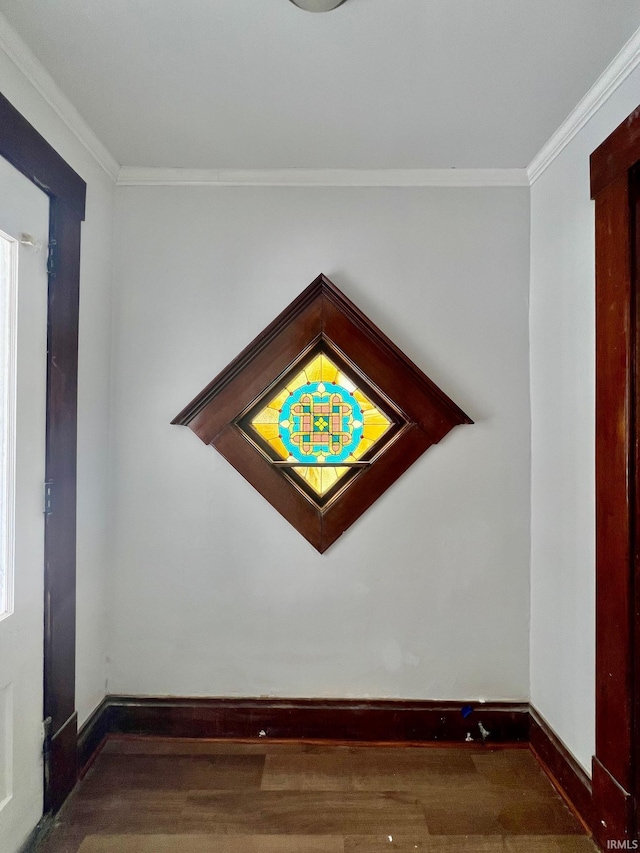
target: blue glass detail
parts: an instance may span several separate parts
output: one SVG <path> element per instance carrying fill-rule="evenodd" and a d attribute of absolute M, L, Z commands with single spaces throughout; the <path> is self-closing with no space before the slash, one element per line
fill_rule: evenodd
<path fill-rule="evenodd" d="M 326 464 L 337 464 L 345 461 L 361 442 L 363 427 L 363 415 L 359 403 L 345 387 L 331 382 L 313 382 L 302 386 L 289 396 L 283 405 L 280 417 L 280 436 L 290 455 L 297 461 L 308 464 L 318 462 L 318 456 L 323 456 Z M 324 385 L 322 393 L 318 389 Z M 282 422 L 289 423 L 285 428 Z"/>

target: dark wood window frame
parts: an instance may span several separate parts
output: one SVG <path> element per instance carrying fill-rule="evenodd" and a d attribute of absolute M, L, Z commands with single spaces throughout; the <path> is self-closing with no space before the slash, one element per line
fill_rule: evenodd
<path fill-rule="evenodd" d="M 595 202 L 596 236 L 596 753 L 593 759 L 593 832 L 604 848 L 608 841 L 636 840 L 639 832 L 638 797 L 640 790 L 639 730 L 640 724 L 640 553 L 640 466 L 639 462 L 640 436 L 640 313 L 637 296 L 640 279 L 640 106 L 591 155 L 591 195 Z"/>
<path fill-rule="evenodd" d="M 411 361 L 324 275 L 320 275 L 175 418 L 172 423 L 189 426 L 202 441 L 213 446 L 319 551 L 323 552 L 353 523 L 433 444 L 438 442 L 456 425 L 473 421 L 451 400 Z M 355 473 L 346 486 L 323 506 L 309 499 L 267 456 L 249 442 L 242 428 L 242 418 L 280 378 L 286 375 L 305 353 L 312 352 L 314 347 L 325 347 L 330 358 L 364 379 L 363 392 L 390 401 L 399 416 L 396 433 L 371 464 Z"/>
<path fill-rule="evenodd" d="M 50 200 L 48 286 L 46 446 L 46 479 L 51 486 L 53 504 L 45 519 L 44 686 L 45 753 L 44 758 L 44 812 L 57 811 L 77 780 L 77 715 L 75 707 L 76 567 L 76 477 L 78 325 L 81 223 L 85 217 L 86 184 L 80 177 L 4 96 L 0 94 L 0 155 L 48 195 Z"/>

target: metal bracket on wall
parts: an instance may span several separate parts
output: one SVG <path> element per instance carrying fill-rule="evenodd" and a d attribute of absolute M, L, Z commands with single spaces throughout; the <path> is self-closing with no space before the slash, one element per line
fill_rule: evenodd
<path fill-rule="evenodd" d="M 43 492 L 44 496 L 43 507 L 44 505 L 43 511 L 45 515 L 51 515 L 53 512 L 53 481 L 49 480 L 44 482 Z"/>

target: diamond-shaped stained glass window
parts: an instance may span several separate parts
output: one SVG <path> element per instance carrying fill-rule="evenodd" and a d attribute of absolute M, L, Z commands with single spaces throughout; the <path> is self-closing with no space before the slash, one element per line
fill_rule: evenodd
<path fill-rule="evenodd" d="M 172 421 L 187 426 L 203 441 L 218 450 L 318 551 L 323 552 L 386 491 L 421 454 L 444 437 L 456 424 L 471 423 L 471 419 L 383 334 L 336 286 L 321 274 Z"/>

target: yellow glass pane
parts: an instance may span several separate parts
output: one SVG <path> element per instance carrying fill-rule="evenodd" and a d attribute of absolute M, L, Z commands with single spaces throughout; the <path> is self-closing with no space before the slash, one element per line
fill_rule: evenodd
<path fill-rule="evenodd" d="M 334 364 L 330 360 L 327 356 L 321 354 L 321 363 L 322 367 L 321 372 L 321 381 L 335 383 L 337 380 L 338 370 Z"/>
<path fill-rule="evenodd" d="M 308 467 L 295 467 L 291 469 L 291 470 L 296 472 L 302 479 L 306 480 L 306 476 L 308 471 Z"/>
<path fill-rule="evenodd" d="M 372 441 L 375 441 L 385 434 L 389 428 L 389 423 L 368 423 L 365 421 L 362 434 L 364 439 L 365 438 Z"/>
<path fill-rule="evenodd" d="M 389 427 L 391 423 L 376 407 L 363 411 L 364 422 L 365 426 L 371 424 L 382 424 Z"/>
<path fill-rule="evenodd" d="M 309 484 L 318 494 L 322 494 L 322 469 L 317 467 L 308 467 L 306 470 L 305 479 Z"/>
<path fill-rule="evenodd" d="M 283 389 L 279 394 L 270 401 L 270 407 L 275 409 L 280 410 L 289 395 L 289 391 L 287 389 Z"/>
<path fill-rule="evenodd" d="M 356 460 L 359 460 L 368 449 L 373 445 L 373 441 L 363 437 L 359 443 L 357 448 L 353 451 L 353 455 Z"/>
<path fill-rule="evenodd" d="M 267 441 L 279 437 L 279 428 L 277 423 L 263 423 L 254 421 L 253 426 L 256 431 L 260 435 Z"/>
<path fill-rule="evenodd" d="M 288 456 L 288 452 L 283 442 L 279 437 L 275 437 L 270 440 L 269 441 L 270 446 L 274 448 L 278 454 L 283 460 L 287 460 Z"/>
<path fill-rule="evenodd" d="M 287 391 L 292 393 L 298 389 L 298 388 L 307 383 L 307 378 L 304 370 L 299 373 L 288 382 L 286 386 Z"/>
<path fill-rule="evenodd" d="M 338 479 L 338 475 L 335 468 L 321 468 L 321 494 L 323 494 L 333 486 Z"/>
<path fill-rule="evenodd" d="M 374 409 L 372 402 L 357 388 L 353 393 L 354 397 L 358 402 L 364 414 L 369 410 Z M 377 412 L 377 408 L 375 411 Z"/>
<path fill-rule="evenodd" d="M 295 467 L 291 469 L 297 473 L 318 495 L 322 496 L 332 488 L 340 478 L 344 476 L 350 469 L 346 467 L 335 468 L 333 467 Z"/>
<path fill-rule="evenodd" d="M 324 381 L 322 374 L 322 359 L 320 355 L 317 355 L 305 368 L 305 372 L 308 382 L 315 382 Z"/>
<path fill-rule="evenodd" d="M 335 379 L 335 383 L 345 388 L 350 392 L 354 392 L 357 387 L 353 381 L 345 375 L 342 371 L 338 371 L 336 381 Z"/>
<path fill-rule="evenodd" d="M 326 355 L 320 354 L 313 359 L 305 368 L 305 372 L 308 382 L 336 382 L 336 378 L 338 374 L 338 369 L 330 360 Z"/>
<path fill-rule="evenodd" d="M 278 424 L 280 412 L 279 412 L 278 408 L 273 408 L 271 404 L 270 405 L 261 410 L 252 420 L 252 424 L 256 427 L 260 424 Z"/>

